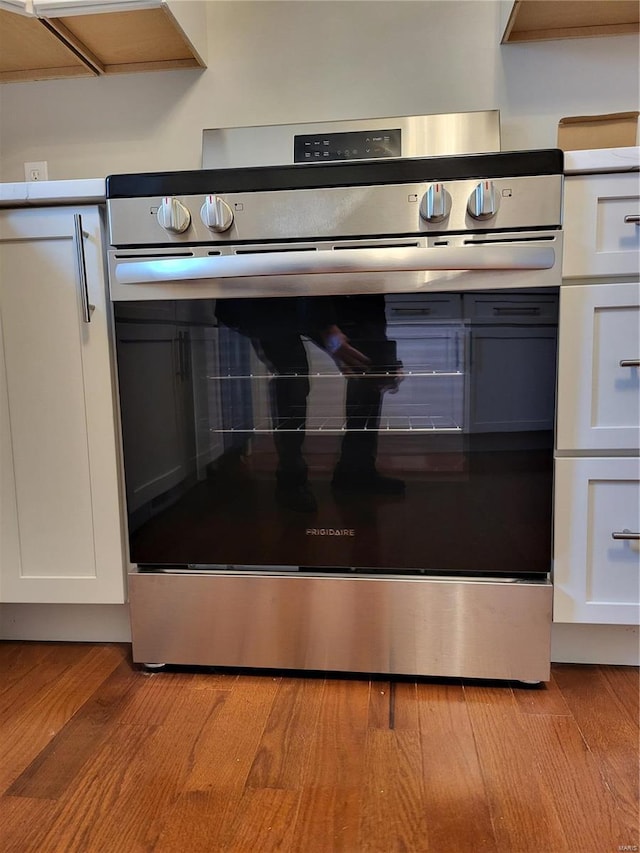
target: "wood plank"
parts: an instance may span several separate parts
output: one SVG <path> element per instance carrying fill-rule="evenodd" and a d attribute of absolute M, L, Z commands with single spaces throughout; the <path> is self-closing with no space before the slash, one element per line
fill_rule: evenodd
<path fill-rule="evenodd" d="M 28 643 L 0 641 L 0 703 L 2 699 L 2 694 L 18 684 L 23 688 L 32 689 L 32 676 L 42 672 L 47 660 L 54 652 L 54 644 Z"/>
<path fill-rule="evenodd" d="M 165 745 L 164 762 L 154 762 L 149 745 L 158 729 L 153 727 L 118 725 L 111 733 L 108 741 L 96 753 L 94 760 L 77 779 L 77 783 L 50 824 L 39 849 L 43 853 L 58 851 L 125 851 L 140 849 L 139 841 L 149 835 L 156 807 L 162 804 L 161 794 L 166 783 L 166 774 L 170 773 L 173 760 Z"/>
<path fill-rule="evenodd" d="M 78 647 L 69 646 L 59 651 L 58 656 L 64 661 L 64 665 L 55 680 L 42 687 L 35 696 L 15 710 L 5 709 L 5 718 L 0 728 L 0 791 L 4 791 L 26 768 L 108 676 L 122 662 L 123 650 L 118 646 Z M 77 657 L 76 663 L 69 663 L 69 657 Z M 56 671 L 56 666 L 47 669 L 49 674 Z"/>
<path fill-rule="evenodd" d="M 635 726 L 640 726 L 640 668 L 631 666 L 599 666 L 599 673 L 608 685 L 609 691 L 614 697 L 620 709 L 624 709 L 630 722 Z"/>
<path fill-rule="evenodd" d="M 289 790 L 267 788 L 247 790 L 240 801 L 235 819 L 221 849 L 230 853 L 246 853 L 253 850 L 265 853 L 272 851 L 286 851 L 296 849 L 291 846 L 291 838 L 298 805 L 299 793 Z"/>
<path fill-rule="evenodd" d="M 389 729 L 391 717 L 391 702 L 393 697 L 390 681 L 383 681 L 373 680 L 370 685 L 368 719 L 368 728 L 375 729 Z"/>
<path fill-rule="evenodd" d="M 397 731 L 419 731 L 419 720 L 416 682 L 403 680 L 392 683 L 392 695 L 390 728 Z"/>
<path fill-rule="evenodd" d="M 358 850 L 362 853 L 386 853 L 393 850 L 407 851 L 418 853 L 432 849 L 428 842 L 428 816 L 425 799 L 420 746 L 420 735 L 417 731 L 407 731 L 371 729 L 367 735 L 365 758 L 366 762 L 363 787 Z"/>
<path fill-rule="evenodd" d="M 129 661 L 123 661 L 120 665 L 85 704 L 37 756 L 6 792 L 11 796 L 57 799 L 71 786 L 81 770 L 96 754 L 116 725 L 118 712 L 128 700 L 140 677 L 139 673 L 132 671 Z"/>
<path fill-rule="evenodd" d="M 78 644 L 58 646 L 52 648 L 42 645 L 41 656 L 35 654 L 23 657 L 23 663 L 14 671 L 8 666 L 0 666 L 3 688 L 0 694 L 0 726 L 6 721 L 14 716 L 16 709 L 34 701 L 44 692 L 50 689 L 67 669 L 75 665 L 91 653 L 89 647 Z M 31 664 L 33 660 L 35 670 Z"/>
<path fill-rule="evenodd" d="M 585 743 L 574 718 L 554 716 L 528 715 L 522 722 L 525 736 L 535 758 L 535 768 L 550 797 L 561 807 L 556 810 L 567 842 L 566 850 L 614 851 L 622 849 L 622 845 L 638 845 L 637 827 L 626 826 L 618 807 L 616 795 L 601 774 L 600 763 Z"/>
<path fill-rule="evenodd" d="M 206 790 L 214 787 L 218 789 L 243 789 L 249 774 L 265 729 L 280 680 L 267 676 L 246 675 L 234 687 L 215 718 L 211 719 L 199 732 L 197 752 L 194 756 L 193 764 L 186 786 L 186 790 Z"/>
<path fill-rule="evenodd" d="M 563 804 L 556 804 L 537 768 L 538 755 L 528 739 L 524 723 L 529 717 L 518 710 L 511 688 L 465 685 L 464 693 L 482 773 L 488 806 L 498 850 L 507 853 L 539 853 L 543 851 L 566 851 L 571 849 L 558 813 Z"/>
<path fill-rule="evenodd" d="M 361 784 L 364 767 L 364 750 L 368 725 L 369 683 L 361 680 L 326 679 L 317 728 L 313 737 L 308 764 L 304 779 L 304 787 L 323 788 L 336 786 L 353 787 Z"/>
<path fill-rule="evenodd" d="M 188 672 L 147 672 L 142 670 L 138 673 L 139 681 L 138 688 L 130 701 L 123 710 L 120 722 L 133 725 L 163 725 L 178 720 L 186 727 L 189 722 L 202 722 L 203 705 L 208 706 L 219 698 L 205 695 L 201 684 L 195 681 L 195 676 Z M 226 697 L 228 691 L 222 691 L 212 688 L 214 692 Z"/>
<path fill-rule="evenodd" d="M 420 728 L 422 769 L 425 793 L 424 810 L 426 824 L 428 849 L 437 852 L 447 850 L 472 850 L 476 853 L 494 851 L 497 847 L 485 790 L 484 778 L 466 703 L 465 688 L 460 684 L 436 683 L 430 684 L 420 683 L 416 686 Z"/>
<path fill-rule="evenodd" d="M 365 749 L 369 716 L 369 682 L 358 680 L 326 679 L 318 725 L 312 741 L 299 807 L 292 838 L 292 850 L 312 850 L 316 853 L 351 853 L 358 849 L 360 819 L 365 767 Z"/>
<path fill-rule="evenodd" d="M 153 848 L 153 853 L 175 853 L 184 851 L 190 853 L 216 853 L 216 851 L 225 850 L 226 838 L 230 834 L 243 797 L 242 789 L 237 786 L 229 788 L 223 786 L 183 792 L 164 816 L 162 828 Z"/>
<path fill-rule="evenodd" d="M 304 774 L 313 737 L 317 727 L 325 680 L 316 678 L 306 679 L 284 678 L 280 684 L 245 784 L 250 788 L 278 788 L 298 790 L 302 787 Z"/>
<path fill-rule="evenodd" d="M 64 806 L 55 820 L 45 841 L 56 850 L 84 850 L 108 851 L 156 849 L 167 819 L 184 792 L 204 734 L 211 731 L 230 691 L 207 690 L 188 673 L 160 674 L 150 677 L 143 673 L 133 672 L 133 693 L 119 706 L 114 703 L 108 729 L 91 762 L 84 765 L 73 786 L 63 798 Z M 152 706 L 151 697 L 160 706 L 154 723 L 147 725 L 141 721 Z M 79 836 L 76 817 L 79 813 L 85 826 L 84 833 Z M 176 844 L 172 849 L 188 849 Z M 210 770 L 215 773 L 216 761 Z"/>
<path fill-rule="evenodd" d="M 17 797 L 1 796 L 0 801 L 0 837 L 3 853 L 27 853 L 31 851 L 45 853 L 42 842 L 47 832 L 48 827 L 54 818 L 58 807 L 55 802 L 46 800 Z"/>
<path fill-rule="evenodd" d="M 523 713 L 567 716 L 571 716 L 571 712 L 561 691 L 555 679 L 552 666 L 550 681 L 540 686 L 530 688 L 519 685 L 513 687 L 514 698 L 519 708 Z"/>
<path fill-rule="evenodd" d="M 598 760 L 601 772 L 616 801 L 620 814 L 619 818 L 626 826 L 629 833 L 637 833 L 638 823 L 639 782 L 638 777 L 638 724 L 629 719 L 627 705 L 622 702 L 608 680 L 603 677 L 601 667 L 582 665 L 557 665 L 555 677 L 572 712 L 585 743 Z M 622 841 L 623 845 L 637 842 Z"/>
<path fill-rule="evenodd" d="M 349 786 L 345 783 L 332 786 L 312 786 L 304 788 L 300 796 L 298 811 L 293 829 L 290 851 L 313 851 L 313 853 L 354 853 L 359 850 L 360 820 L 362 801 L 362 790 L 359 785 Z"/>

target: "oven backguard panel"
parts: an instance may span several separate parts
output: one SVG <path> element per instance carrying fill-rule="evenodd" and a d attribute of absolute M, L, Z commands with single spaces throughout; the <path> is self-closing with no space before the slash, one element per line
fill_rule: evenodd
<path fill-rule="evenodd" d="M 549 572 L 551 548 L 551 495 L 557 335 L 557 288 L 359 295 L 346 296 L 127 301 L 114 304 L 129 523 L 131 561 L 142 567 L 177 567 L 191 571 L 233 570 L 377 574 L 414 573 L 541 575 Z M 347 376 L 320 344 L 317 328 L 329 318 L 337 321 L 355 348 L 367 354 L 367 366 Z M 404 484 L 404 491 L 387 495 L 367 486 L 336 488 L 332 482 L 339 462 L 350 453 L 357 480 L 357 465 L 373 462 L 377 471 Z M 299 473 L 300 458 L 318 509 L 304 513 L 277 500 L 288 453 Z"/>

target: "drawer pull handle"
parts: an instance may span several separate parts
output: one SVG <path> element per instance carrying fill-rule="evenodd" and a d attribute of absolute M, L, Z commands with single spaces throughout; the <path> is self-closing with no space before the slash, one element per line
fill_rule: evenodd
<path fill-rule="evenodd" d="M 624 222 L 627 224 L 633 224 L 640 225 L 640 215 L 626 215 L 624 218 Z"/>
<path fill-rule="evenodd" d="M 624 359 L 619 361 L 619 367 L 640 367 L 640 359 Z"/>
<path fill-rule="evenodd" d="M 536 306 L 526 307 L 508 307 L 494 306 L 493 311 L 494 315 L 499 316 L 538 316 L 541 312 L 541 308 Z"/>
<path fill-rule="evenodd" d="M 633 532 L 627 529 L 623 529 L 625 530 L 617 532 L 612 532 L 612 539 L 617 540 L 640 540 L 640 532 Z"/>

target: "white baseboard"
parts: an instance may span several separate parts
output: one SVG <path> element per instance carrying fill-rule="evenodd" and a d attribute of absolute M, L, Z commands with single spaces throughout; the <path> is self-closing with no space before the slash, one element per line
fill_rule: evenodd
<path fill-rule="evenodd" d="M 629 665 L 636 666 L 640 665 L 640 630 L 637 626 L 554 623 L 552 627 L 552 638 L 551 661 L 557 663 L 573 663 Z"/>
<path fill-rule="evenodd" d="M 23 604 L 0 604 L 0 639 L 9 640 L 95 642 L 131 642 L 128 605 Z"/>
<path fill-rule="evenodd" d="M 0 640 L 99 642 L 131 642 L 128 605 L 58 605 L 36 604 L 0 604 Z M 558 663 L 612 664 L 640 666 L 640 628 L 633 626 L 619 626 L 554 623 L 552 630 L 551 661 Z"/>

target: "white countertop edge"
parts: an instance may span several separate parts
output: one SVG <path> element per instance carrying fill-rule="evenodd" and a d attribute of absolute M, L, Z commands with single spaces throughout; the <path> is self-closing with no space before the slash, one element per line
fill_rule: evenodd
<path fill-rule="evenodd" d="M 105 201 L 106 195 L 106 188 L 105 179 L 78 179 L 74 180 L 66 180 L 31 182 L 0 183 L 0 207 L 11 207 L 48 204 L 101 203 Z"/>
<path fill-rule="evenodd" d="M 564 171 L 566 175 L 577 174 L 605 173 L 623 171 L 636 171 L 640 169 L 640 146 L 603 149 L 589 149 L 564 152 Z"/>

